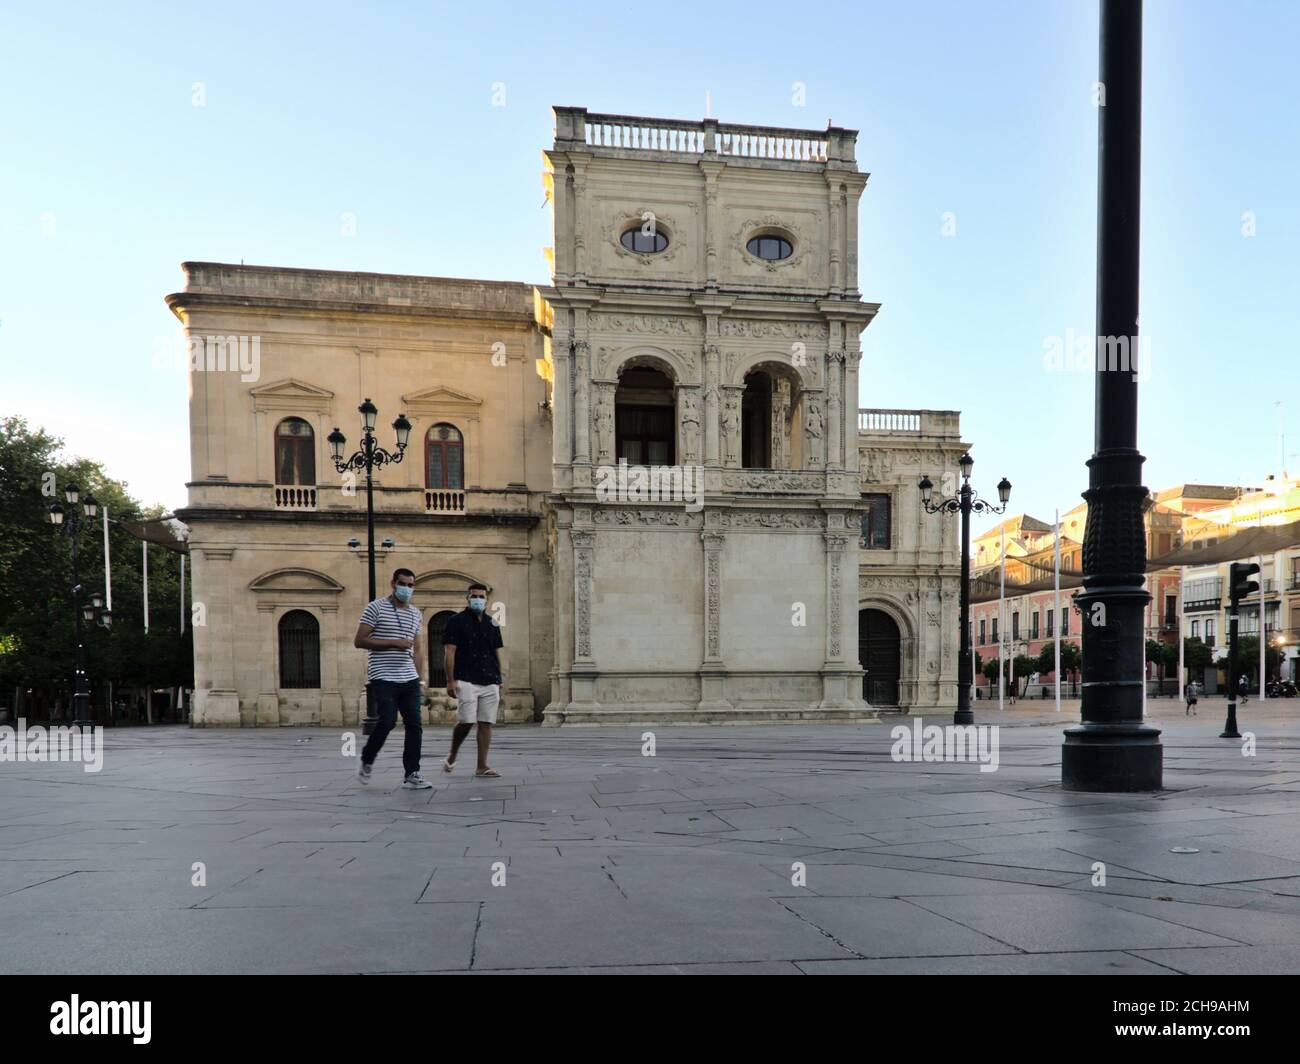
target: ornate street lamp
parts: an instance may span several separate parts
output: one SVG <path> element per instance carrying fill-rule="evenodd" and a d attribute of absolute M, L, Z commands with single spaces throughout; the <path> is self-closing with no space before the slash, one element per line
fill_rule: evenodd
<path fill-rule="evenodd" d="M 90 696 L 85 664 L 85 652 L 82 627 L 83 623 L 96 623 L 105 628 L 111 626 L 111 614 L 104 612 L 101 617 L 102 597 L 98 592 L 92 594 L 87 602 L 81 603 L 83 589 L 80 579 L 80 535 L 84 525 L 83 516 L 92 519 L 97 515 L 98 502 L 90 492 L 82 500 L 79 486 L 73 481 L 64 488 L 68 509 L 56 502 L 49 507 L 50 522 L 59 532 L 70 539 L 73 574 L 72 603 L 75 626 L 75 665 L 73 704 L 74 726 L 83 728 L 89 724 L 89 708 Z"/>
<path fill-rule="evenodd" d="M 970 690 L 973 682 L 971 656 L 970 629 L 970 516 L 972 512 L 979 513 L 1000 514 L 1005 512 L 1010 497 L 1011 485 L 1005 476 L 997 486 L 1001 506 L 996 506 L 978 497 L 970 485 L 969 479 L 974 463 L 968 451 L 958 460 L 963 482 L 957 495 L 932 502 L 934 484 L 924 475 L 919 484 L 923 507 L 929 513 L 960 513 L 962 542 L 961 557 L 961 580 L 959 596 L 960 612 L 960 647 L 958 667 L 958 703 L 954 718 L 954 725 L 966 725 L 975 723 L 970 701 Z"/>
<path fill-rule="evenodd" d="M 387 465 L 401 463 L 407 447 L 412 426 L 403 412 L 391 423 L 396 437 L 397 448 L 394 453 L 379 447 L 374 432 L 379 409 L 368 397 L 357 409 L 362 418 L 362 436 L 360 450 L 345 458 L 346 438 L 337 425 L 327 438 L 336 470 L 340 473 L 364 470 L 366 479 L 368 572 L 368 603 L 376 598 L 375 545 L 373 491 L 373 469 Z M 377 723 L 377 708 L 371 684 L 367 679 L 366 688 L 367 715 L 362 727 L 363 734 L 370 735 Z M 349 546 L 356 542 L 349 539 Z"/>

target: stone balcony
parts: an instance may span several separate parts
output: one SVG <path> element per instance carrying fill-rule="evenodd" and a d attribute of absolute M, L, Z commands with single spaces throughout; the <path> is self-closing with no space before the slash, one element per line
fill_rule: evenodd
<path fill-rule="evenodd" d="M 733 160 L 749 160 L 814 168 L 856 169 L 855 150 L 857 131 L 829 125 L 823 130 L 816 130 L 726 123 L 712 118 L 695 121 L 588 112 L 582 107 L 554 107 L 556 150 L 586 150 L 604 154 L 652 155 L 676 161 L 712 157 Z"/>
<path fill-rule="evenodd" d="M 262 514 L 279 519 L 297 514 L 307 519 L 354 514 L 364 521 L 366 502 L 364 483 L 345 493 L 339 483 L 308 485 L 273 485 L 265 483 L 207 480 L 189 483 L 189 502 L 185 509 L 215 517 L 223 511 L 249 516 Z M 377 517 L 418 515 L 432 518 L 483 517 L 525 517 L 533 514 L 530 500 L 534 493 L 521 485 L 503 488 L 435 489 L 407 486 L 387 486 L 377 483 L 375 487 L 375 507 Z"/>
<path fill-rule="evenodd" d="M 960 411 L 952 411 L 915 409 L 860 408 L 858 414 L 859 439 L 887 438 L 899 438 L 949 440 L 960 440 Z"/>

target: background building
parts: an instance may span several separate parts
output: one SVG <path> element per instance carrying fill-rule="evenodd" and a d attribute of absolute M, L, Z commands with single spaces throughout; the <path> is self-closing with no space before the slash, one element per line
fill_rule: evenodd
<path fill-rule="evenodd" d="M 325 438 L 336 425 L 358 445 L 358 402 L 370 397 L 379 408 L 379 443 L 393 449 L 390 421 L 403 411 L 414 425 L 405 460 L 379 471 L 376 499 L 380 594 L 398 563 L 417 572 L 415 603 L 425 611 L 434 684 L 439 685 L 441 628 L 473 579 L 487 583 L 508 647 L 506 718 L 570 722 L 844 717 L 955 704 L 957 522 L 924 520 L 916 481 L 953 471 L 964 448 L 955 411 L 857 410 L 860 333 L 878 310 L 857 292 L 857 201 L 868 179 L 855 162 L 856 133 L 645 119 L 556 108 L 556 142 L 546 153 L 546 190 L 556 218 L 550 286 L 187 262 L 184 290 L 167 298 L 198 361 L 191 372 L 190 544 L 201 623 L 195 626 L 196 725 L 349 724 L 359 719 L 365 660 L 351 642 L 366 595 L 366 553 L 347 544 L 364 535 L 364 483 L 335 473 Z M 604 491 L 619 466 L 700 471 L 703 504 Z M 242 372 L 238 354 L 257 350 L 257 374 Z"/>

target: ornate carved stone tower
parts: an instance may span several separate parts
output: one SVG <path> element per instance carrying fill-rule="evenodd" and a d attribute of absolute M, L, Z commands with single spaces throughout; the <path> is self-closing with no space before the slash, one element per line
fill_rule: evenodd
<path fill-rule="evenodd" d="M 858 652 L 858 547 L 860 498 L 857 417 L 859 335 L 877 311 L 857 290 L 857 203 L 868 179 L 855 163 L 856 132 L 834 127 L 815 131 L 590 114 L 581 108 L 555 108 L 555 144 L 545 153 L 547 193 L 554 210 L 553 283 L 541 291 L 551 335 L 545 368 L 552 385 L 554 484 L 548 502 L 555 584 L 555 658 L 548 721 L 695 720 L 773 716 L 843 717 L 865 712 Z M 664 472 L 675 491 L 652 490 Z"/>

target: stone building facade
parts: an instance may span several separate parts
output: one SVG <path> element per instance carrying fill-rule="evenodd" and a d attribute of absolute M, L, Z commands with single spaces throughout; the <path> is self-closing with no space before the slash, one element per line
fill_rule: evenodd
<path fill-rule="evenodd" d="M 197 605 L 195 725 L 353 724 L 363 709 L 364 656 L 350 645 L 366 596 L 365 481 L 336 473 L 326 438 L 337 425 L 356 449 L 361 398 L 377 405 L 379 444 L 394 451 L 392 420 L 404 412 L 413 426 L 403 460 L 376 471 L 375 504 L 381 594 L 395 564 L 412 568 L 437 671 L 441 624 L 462 605 L 469 580 L 485 582 L 507 646 L 506 719 L 570 723 L 852 718 L 955 704 L 958 541 L 955 522 L 922 513 L 916 481 L 954 471 L 963 448 L 955 412 L 858 410 L 861 333 L 879 309 L 857 291 L 857 205 L 868 178 L 855 164 L 855 133 L 644 119 L 557 107 L 555 143 L 543 154 L 556 229 L 549 286 L 187 262 L 185 288 L 167 299 L 182 324 L 191 360 L 191 484 L 187 510 Z"/>

